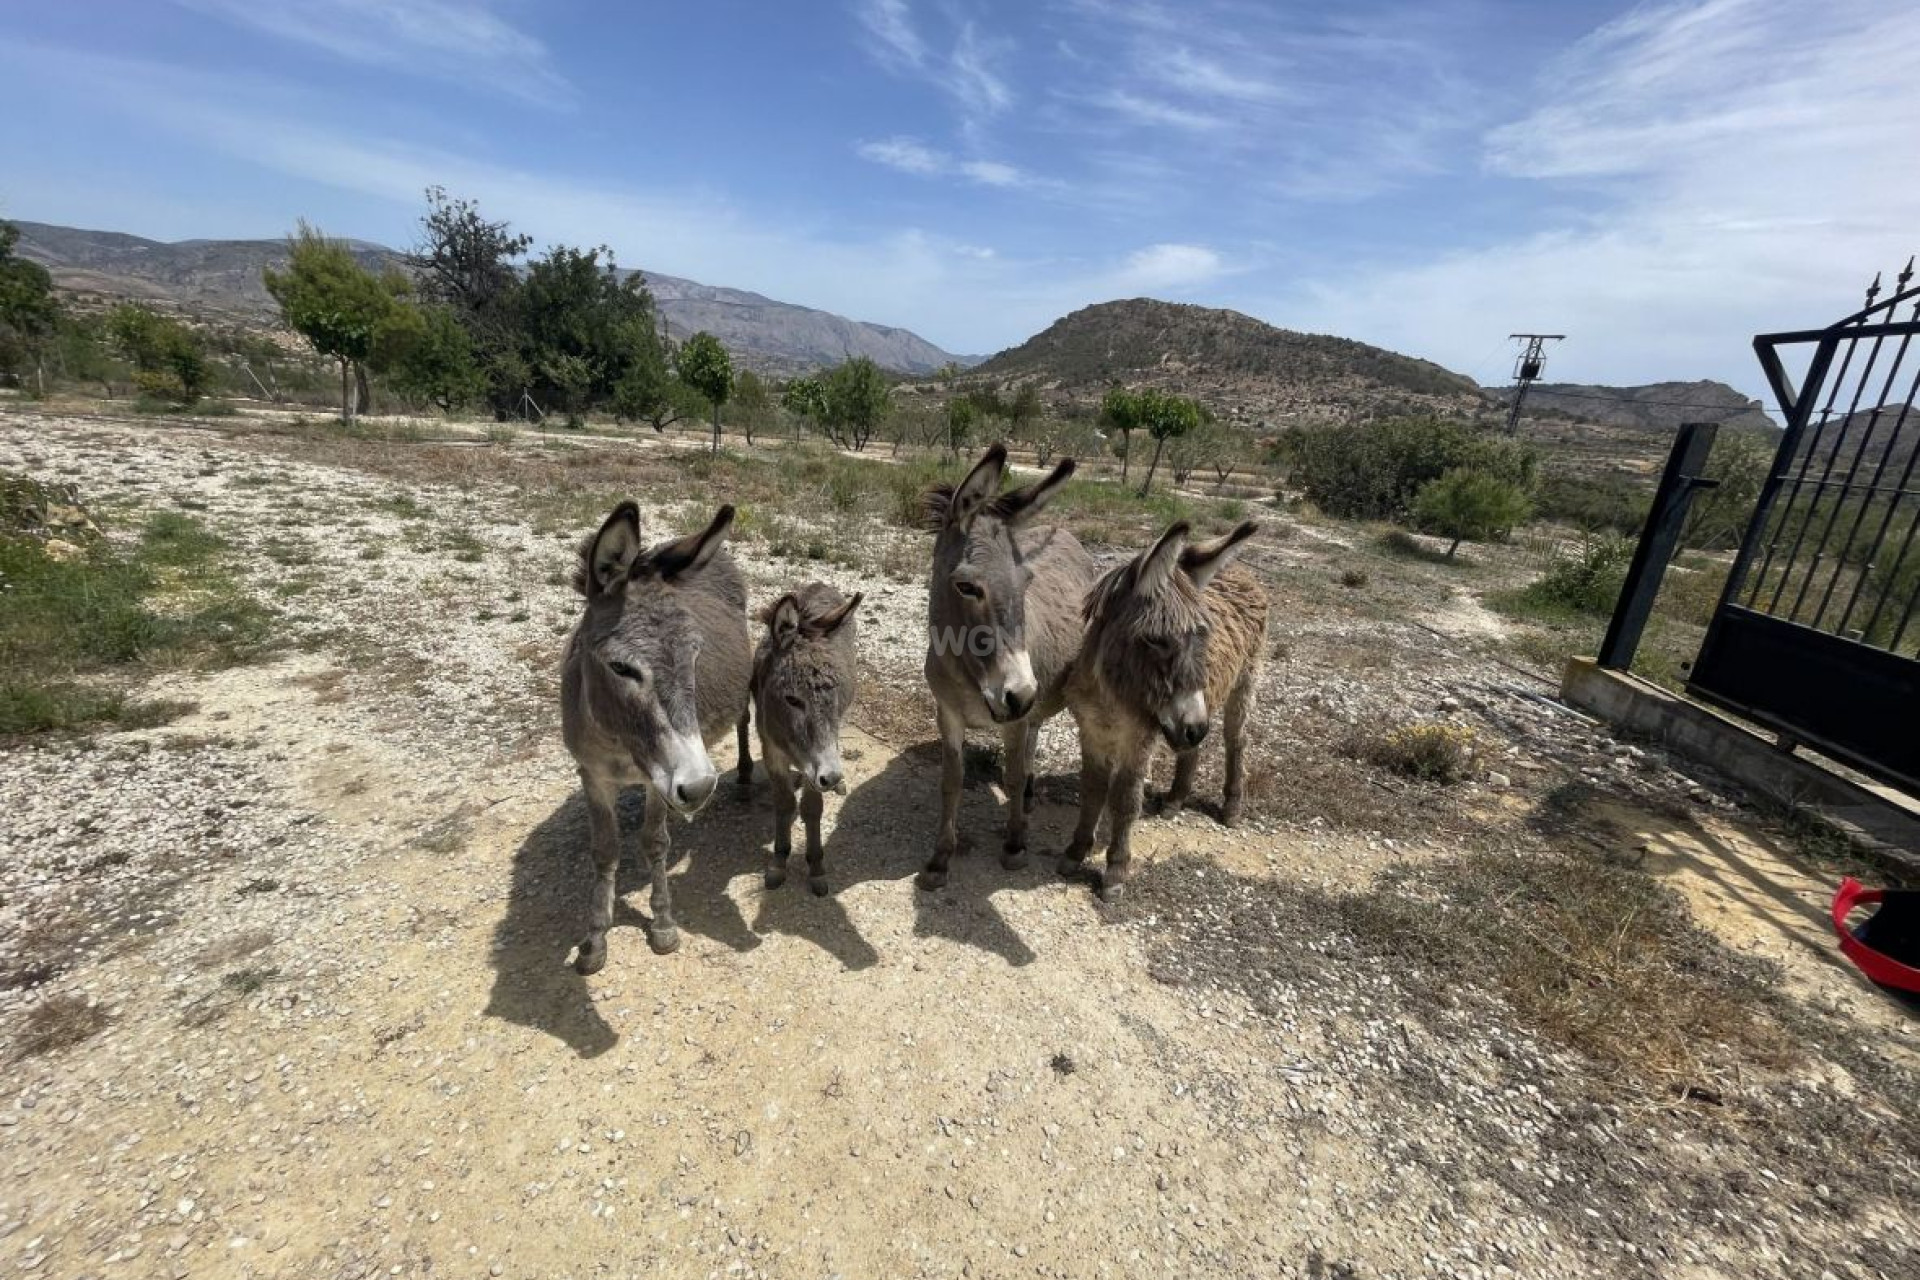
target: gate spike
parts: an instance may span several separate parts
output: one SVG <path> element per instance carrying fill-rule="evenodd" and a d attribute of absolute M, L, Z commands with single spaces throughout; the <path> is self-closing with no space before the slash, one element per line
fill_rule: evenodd
<path fill-rule="evenodd" d="M 1871 308 L 1877 295 L 1881 290 L 1881 273 L 1877 272 L 1865 295 L 1866 307 Z"/>
<path fill-rule="evenodd" d="M 1897 291 L 1904 291 L 1907 285 L 1914 275 L 1915 263 L 1915 256 L 1911 254 L 1909 260 L 1897 278 Z"/>

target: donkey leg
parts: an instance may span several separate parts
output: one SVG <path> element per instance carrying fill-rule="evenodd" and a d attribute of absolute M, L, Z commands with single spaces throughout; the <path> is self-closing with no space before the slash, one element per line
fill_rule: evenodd
<path fill-rule="evenodd" d="M 582 769 L 580 775 L 589 818 L 590 848 L 596 871 L 596 879 L 590 894 L 589 931 L 580 944 L 575 962 L 576 971 L 585 976 L 603 968 L 607 958 L 605 935 L 611 924 L 619 856 L 619 822 L 616 807 L 619 787 Z"/>
<path fill-rule="evenodd" d="M 764 872 L 764 883 L 768 889 L 781 887 L 787 878 L 787 865 L 791 850 L 791 831 L 797 805 L 794 792 L 797 781 L 795 773 L 784 757 L 768 753 L 763 760 L 772 783 L 775 808 L 773 845 Z"/>
<path fill-rule="evenodd" d="M 1005 759 L 1005 784 L 1008 806 L 1008 821 L 1001 862 L 1004 869 L 1017 870 L 1028 866 L 1026 846 L 1027 815 L 1029 801 L 1031 754 L 1034 738 L 1029 724 L 1023 721 L 1007 726 L 1003 732 L 1003 748 Z"/>
<path fill-rule="evenodd" d="M 806 849 L 809 877 L 808 882 L 811 892 L 817 896 L 826 896 L 830 890 L 824 870 L 824 852 L 820 831 L 823 808 L 823 795 L 810 786 L 802 791 L 800 802 L 805 831 Z"/>
<path fill-rule="evenodd" d="M 666 823 L 666 804 L 650 792 L 648 796 L 642 833 L 642 845 L 649 861 L 651 880 L 650 904 L 652 917 L 649 933 L 650 944 L 657 954 L 671 953 L 679 947 L 681 938 L 672 914 L 671 893 L 668 878 L 670 836 Z"/>
<path fill-rule="evenodd" d="M 1111 780 L 1111 772 L 1105 760 L 1094 755 L 1083 747 L 1080 781 L 1080 814 L 1073 836 L 1058 860 L 1058 872 L 1063 878 L 1076 879 L 1082 875 L 1084 860 L 1094 844 L 1101 815 L 1107 804 Z"/>
<path fill-rule="evenodd" d="M 916 885 L 923 890 L 937 890 L 947 882 L 949 863 L 958 846 L 958 815 L 964 779 L 964 723 L 941 706 L 937 713 L 942 749 L 942 774 L 941 787 L 942 815 L 934 856 L 916 878 Z"/>
<path fill-rule="evenodd" d="M 743 710 L 737 726 L 738 756 L 737 782 L 742 785 L 750 784 L 753 770 L 753 763 L 749 735 L 749 724 L 751 713 L 751 703 L 747 709 Z"/>
<path fill-rule="evenodd" d="M 1163 801 L 1160 810 L 1162 816 L 1170 817 L 1177 816 L 1183 809 L 1191 794 L 1198 763 L 1199 752 L 1197 748 L 1177 753 L 1174 759 L 1174 773 L 1170 788 Z"/>
<path fill-rule="evenodd" d="M 1228 827 L 1238 826 L 1242 812 L 1245 769 L 1245 746 L 1246 728 L 1254 697 L 1255 674 L 1249 671 L 1230 693 L 1223 714 L 1223 730 L 1225 757 L 1225 781 L 1221 822 Z"/>
<path fill-rule="evenodd" d="M 1040 725 L 1037 719 L 1029 717 L 1026 744 L 1026 759 L 1028 763 L 1028 771 L 1022 791 L 1022 800 L 1025 810 L 1029 812 L 1033 809 L 1035 800 L 1035 787 L 1032 763 L 1036 757 Z"/>
<path fill-rule="evenodd" d="M 1142 769 L 1123 767 L 1116 770 L 1110 785 L 1108 804 L 1110 831 L 1105 869 L 1097 892 L 1103 901 L 1112 902 L 1121 897 L 1126 882 L 1131 876 L 1131 831 L 1141 809 L 1144 786 L 1144 773 Z"/>

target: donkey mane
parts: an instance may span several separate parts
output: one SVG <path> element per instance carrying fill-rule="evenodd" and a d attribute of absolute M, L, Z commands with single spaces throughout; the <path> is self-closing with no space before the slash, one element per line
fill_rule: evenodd
<path fill-rule="evenodd" d="M 937 533 L 944 527 L 958 486 L 951 483 L 940 483 L 929 488 L 922 494 L 923 514 L 923 528 Z M 993 516 L 1003 520 L 1012 516 L 1018 508 L 1007 500 L 1012 494 L 1003 494 L 984 503 L 980 509 L 980 514 Z"/>

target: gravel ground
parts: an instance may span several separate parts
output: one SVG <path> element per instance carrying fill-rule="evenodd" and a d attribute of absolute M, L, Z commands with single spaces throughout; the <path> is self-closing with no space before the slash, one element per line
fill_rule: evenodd
<path fill-rule="evenodd" d="M 1471 600 L 1411 587 L 1426 603 L 1328 586 L 1338 544 L 1276 530 L 1256 554 L 1279 603 L 1256 735 L 1252 821 L 1229 834 L 1198 813 L 1141 827 L 1138 893 L 1115 911 L 1073 886 L 971 855 L 937 896 L 910 885 L 932 841 L 938 772 L 919 664 L 923 588 L 739 548 L 756 602 L 811 576 L 862 590 L 862 702 L 846 744 L 850 792 L 827 803 L 829 899 L 759 886 L 772 806 L 761 781 L 674 830 L 683 951 L 655 958 L 639 930 L 643 875 L 629 863 L 606 971 L 583 981 L 566 964 L 586 903 L 585 821 L 552 708 L 573 539 L 519 520 L 511 486 L 427 486 L 278 454 L 272 438 L 0 413 L 0 466 L 77 483 L 111 529 L 130 511 L 184 508 L 229 540 L 249 588 L 280 612 L 285 645 L 258 666 L 156 679 L 147 691 L 198 706 L 163 728 L 11 746 L 0 763 L 0 1041 L 17 1052 L 39 1008 L 82 1008 L 101 1029 L 80 1044 L 12 1061 L 0 1102 L 0 1270 L 59 1276 L 683 1275 L 750 1276 L 1911 1276 L 1919 1227 L 1890 1130 L 1913 1130 L 1913 1097 L 1824 1042 L 1790 1071 L 1754 1069 L 1712 1108 L 1612 1090 L 1589 1063 L 1518 1022 L 1491 989 L 1439 1005 L 1362 947 L 1333 908 L 1392 870 L 1435 869 L 1469 850 L 1562 848 L 1540 807 L 1576 781 L 1627 815 L 1585 844 L 1646 854 L 1724 946 L 1779 968 L 1785 999 L 1914 1077 L 1912 1024 L 1831 962 L 1815 895 L 1722 792 L 1553 705 L 1487 647 L 1499 628 Z M 1340 749 L 1351 733 L 1416 717 L 1472 727 L 1478 748 L 1470 782 L 1441 790 L 1382 774 Z M 1064 719 L 1044 733 L 1037 850 L 1070 830 L 1076 746 Z M 970 788 L 962 827 L 993 850 L 997 791 Z M 698 505 L 687 495 L 638 495 L 657 534 Z"/>

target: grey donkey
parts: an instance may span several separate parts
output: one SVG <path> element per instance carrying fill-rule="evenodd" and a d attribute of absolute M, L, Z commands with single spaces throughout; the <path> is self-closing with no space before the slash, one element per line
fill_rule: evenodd
<path fill-rule="evenodd" d="M 929 644 L 924 671 L 935 698 L 942 751 L 942 813 L 934 855 L 915 881 L 924 891 L 942 887 L 958 843 L 958 813 L 963 783 L 963 740 L 967 728 L 996 728 L 1002 733 L 1009 812 L 1001 865 L 1013 870 L 1026 865 L 1027 812 L 1031 804 L 1030 764 L 1039 725 L 1064 707 L 1064 680 L 1079 648 L 1082 600 L 1098 573 L 1092 559 L 1070 532 L 1058 526 L 1034 527 L 1032 521 L 1073 473 L 1075 462 L 1063 459 L 1042 481 L 1000 494 L 1007 457 L 1005 446 L 995 443 L 958 486 L 938 486 L 927 494 L 927 520 L 936 531 L 929 599 Z"/>
<path fill-rule="evenodd" d="M 597 532 L 582 544 L 573 583 L 585 598 L 584 613 L 568 641 L 562 675 L 563 738 L 579 769 L 589 817 L 591 848 L 597 875 L 591 898 L 589 927 L 574 966 L 585 975 L 605 965 L 620 849 L 616 799 L 623 786 L 646 786 L 642 843 L 651 871 L 651 946 L 664 955 L 680 945 L 668 881 L 668 813 L 691 817 L 713 796 L 718 778 L 706 747 L 737 727 L 743 768 L 750 768 L 745 734 L 750 660 L 745 584 L 724 543 L 735 509 L 724 505 L 702 532 L 643 548 L 638 506 L 627 500 L 617 505 Z"/>
<path fill-rule="evenodd" d="M 857 670 L 855 611 L 864 597 L 860 592 L 848 599 L 828 583 L 812 582 L 779 598 L 758 615 L 766 627 L 754 655 L 751 688 L 763 759 L 775 793 L 774 843 L 764 874 L 766 887 L 779 888 L 786 879 L 796 801 L 804 822 L 809 887 L 816 896 L 828 894 L 820 829 L 824 793 L 844 786 L 839 747 L 839 727 L 856 694 Z"/>
<path fill-rule="evenodd" d="M 1188 799 L 1213 710 L 1223 708 L 1226 777 L 1222 822 L 1231 827 L 1239 821 L 1244 784 L 1246 724 L 1257 686 L 1269 615 L 1269 594 L 1250 571 L 1231 562 L 1259 526 L 1248 521 L 1219 539 L 1186 546 L 1189 527 L 1184 522 L 1173 524 L 1149 550 L 1105 575 L 1086 598 L 1087 631 L 1067 688 L 1068 703 L 1078 725 L 1082 751 L 1081 812 L 1074 834 L 1058 865 L 1062 876 L 1078 877 L 1094 841 L 1103 808 L 1110 820 L 1106 866 L 1098 887 L 1103 900 L 1118 898 L 1130 873 L 1130 836 L 1154 757 L 1162 743 L 1175 753 L 1175 773 L 1163 812 L 1177 813 Z"/>

